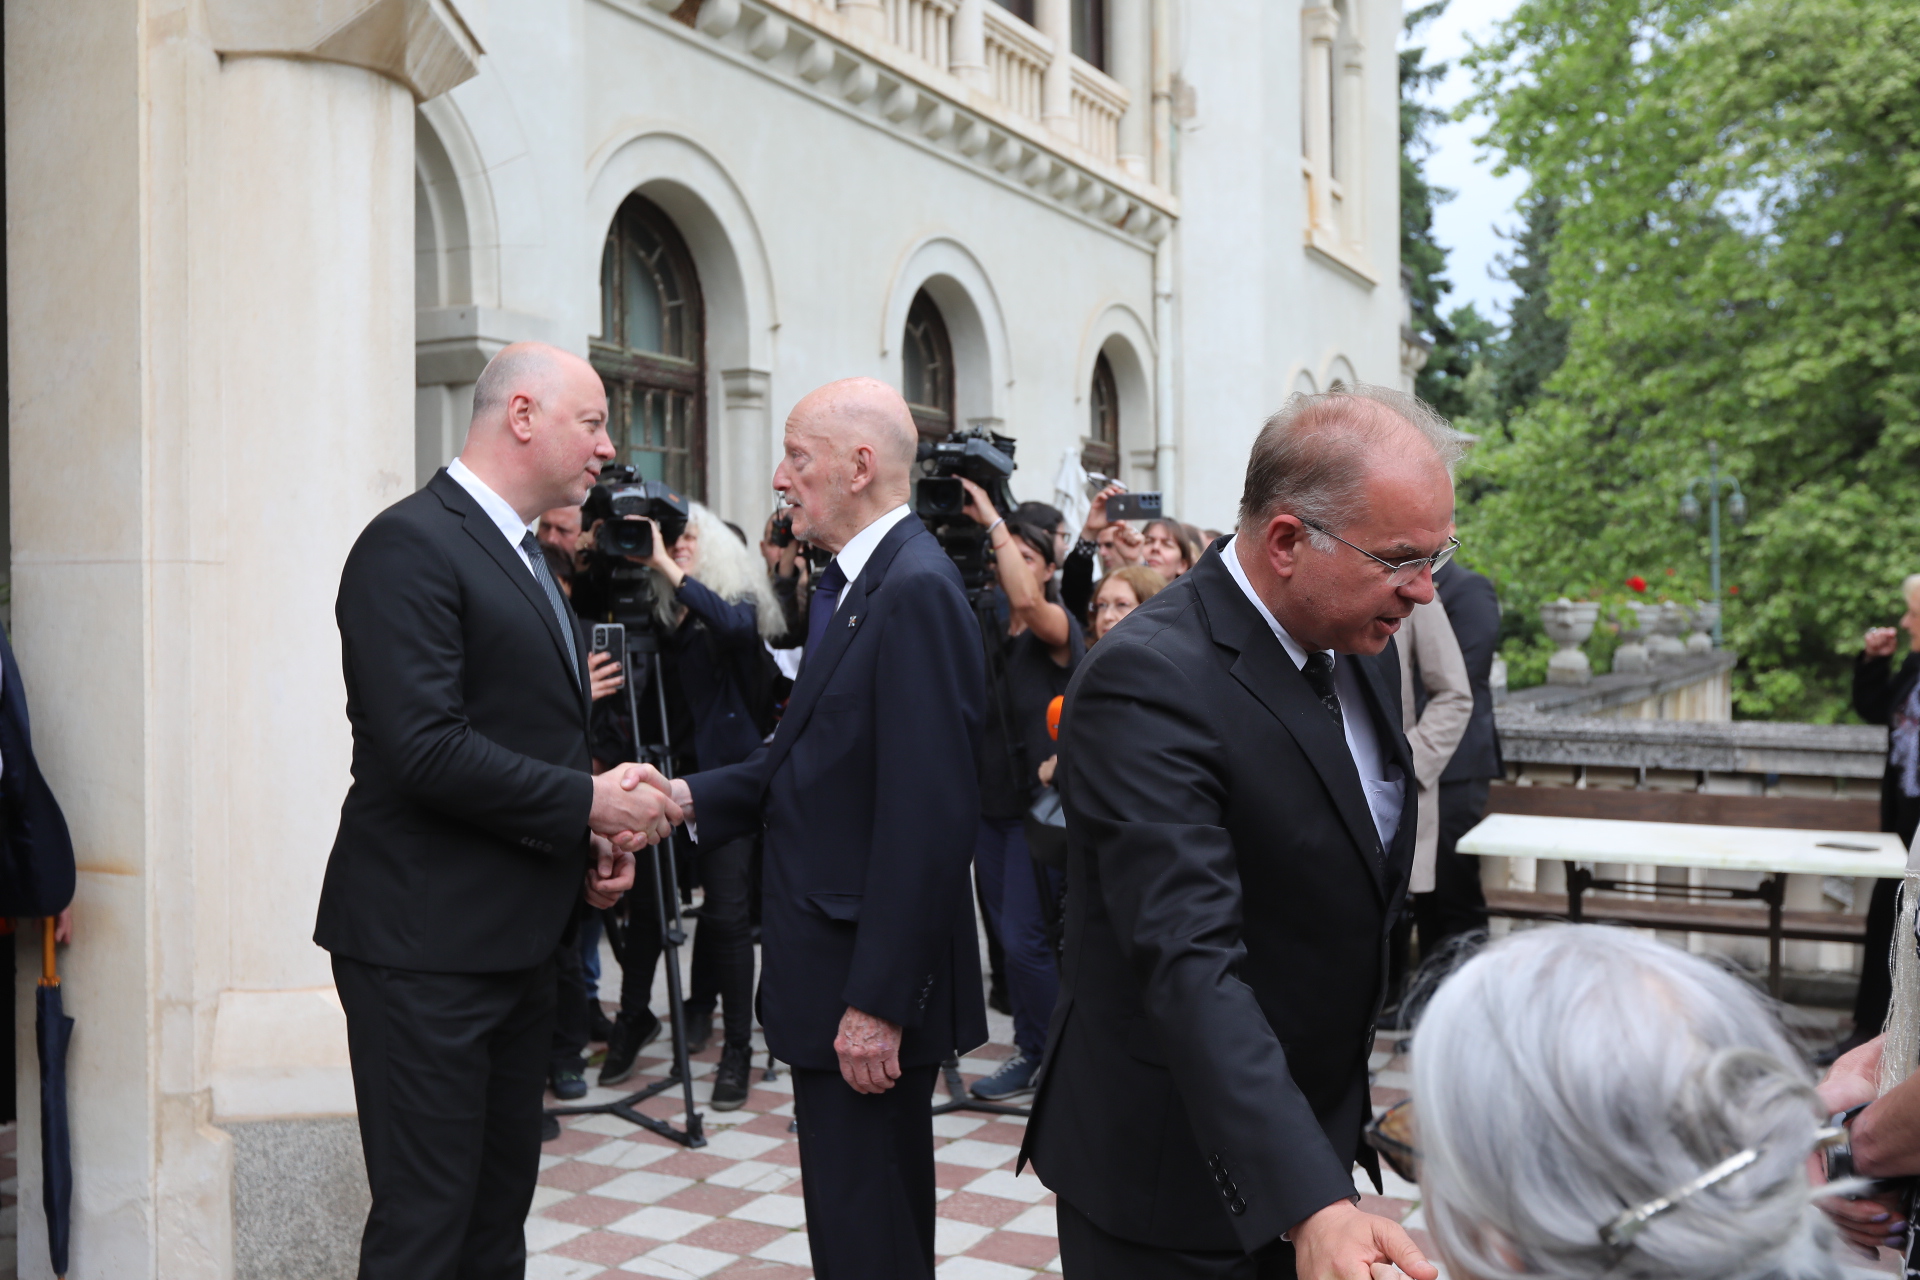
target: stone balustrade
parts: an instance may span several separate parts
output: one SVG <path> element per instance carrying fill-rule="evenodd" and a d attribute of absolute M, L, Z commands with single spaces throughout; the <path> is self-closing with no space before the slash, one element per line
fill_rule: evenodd
<path fill-rule="evenodd" d="M 975 84 L 1016 115 L 1046 126 L 1099 159 L 1117 164 L 1121 148 L 1121 123 L 1134 92 L 1097 68 L 1068 52 L 1063 33 L 1047 34 L 988 0 L 881 0 L 840 0 L 839 11 L 882 31 L 891 43 L 938 70 L 950 72 Z M 1049 101 L 1054 80 L 1068 90 L 1064 111 Z"/>

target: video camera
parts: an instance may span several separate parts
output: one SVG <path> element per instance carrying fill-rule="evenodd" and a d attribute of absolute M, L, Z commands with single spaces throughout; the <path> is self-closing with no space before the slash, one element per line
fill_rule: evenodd
<path fill-rule="evenodd" d="M 661 480 L 642 479 L 634 467 L 607 465 L 582 506 L 583 524 L 594 528 L 593 546 L 588 554 L 587 574 L 597 614 L 604 613 L 604 621 L 625 624 L 630 634 L 639 631 L 650 634 L 655 621 L 653 584 L 646 567 L 633 561 L 650 559 L 654 551 L 651 520 L 658 523 L 663 540 L 670 546 L 684 533 L 690 516 L 689 501 Z"/>
<path fill-rule="evenodd" d="M 942 440 L 919 442 L 917 460 L 927 468 L 927 474 L 916 483 L 914 509 L 960 571 L 969 596 L 975 595 L 993 581 L 993 561 L 985 529 L 963 512 L 966 497 L 959 480 L 962 476 L 983 488 L 999 511 L 1010 514 L 1016 506 L 1008 481 L 1016 468 L 1014 439 L 981 429 L 955 430 Z"/>

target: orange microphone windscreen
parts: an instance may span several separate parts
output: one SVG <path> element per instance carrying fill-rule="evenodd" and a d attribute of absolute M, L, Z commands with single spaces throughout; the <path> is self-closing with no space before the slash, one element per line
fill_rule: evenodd
<path fill-rule="evenodd" d="M 1050 702 L 1047 709 L 1047 725 L 1050 737 L 1057 742 L 1059 735 L 1059 728 L 1063 703 L 1063 696 L 1055 696 Z"/>

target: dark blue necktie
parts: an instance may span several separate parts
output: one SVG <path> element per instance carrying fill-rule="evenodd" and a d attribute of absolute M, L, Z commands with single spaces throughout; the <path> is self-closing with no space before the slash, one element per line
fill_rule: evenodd
<path fill-rule="evenodd" d="M 847 580 L 836 558 L 822 575 L 809 604 L 808 630 L 805 652 L 809 657 L 818 650 Z"/>
<path fill-rule="evenodd" d="M 1338 725 L 1344 728 L 1343 716 L 1333 677 L 1334 663 L 1332 656 L 1323 651 L 1315 651 L 1308 654 L 1301 669 L 1310 686 Z"/>
<path fill-rule="evenodd" d="M 520 544 L 528 556 L 533 574 L 542 588 L 560 630 L 564 651 L 577 685 L 580 676 L 571 611 L 549 569 L 543 552 L 534 533 L 528 530 Z"/>

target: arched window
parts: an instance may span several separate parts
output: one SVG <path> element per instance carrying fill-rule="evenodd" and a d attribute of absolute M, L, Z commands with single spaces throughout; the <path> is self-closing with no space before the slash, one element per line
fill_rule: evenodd
<path fill-rule="evenodd" d="M 1090 415 L 1089 432 L 1083 449 L 1082 464 L 1087 471 L 1115 479 L 1119 473 L 1119 394 L 1111 365 L 1106 355 L 1102 352 L 1096 359 L 1089 397 Z"/>
<path fill-rule="evenodd" d="M 952 346 L 940 310 L 923 289 L 917 293 L 908 311 L 903 344 L 903 392 L 921 436 L 943 436 L 954 429 Z"/>
<path fill-rule="evenodd" d="M 601 326 L 590 346 L 591 361 L 606 383 L 609 400 L 609 433 L 618 452 L 616 461 L 636 467 L 643 477 L 660 479 L 700 500 L 705 498 L 704 330 L 700 290 L 692 260 L 682 238 L 663 211 L 640 195 L 625 200 L 607 233 L 601 268 Z"/>

